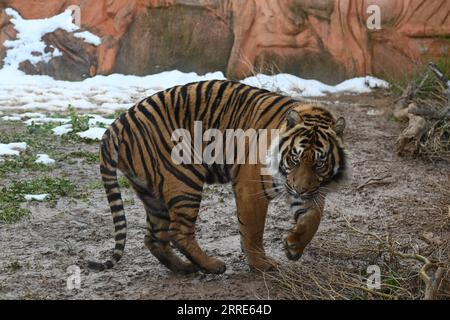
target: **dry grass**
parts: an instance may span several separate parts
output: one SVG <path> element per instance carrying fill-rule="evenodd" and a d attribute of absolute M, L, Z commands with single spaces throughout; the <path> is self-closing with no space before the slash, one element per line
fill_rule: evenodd
<path fill-rule="evenodd" d="M 450 162 L 450 90 L 446 82 L 445 75 L 439 78 L 436 72 L 440 72 L 435 66 L 431 66 L 411 80 L 406 87 L 402 88 L 403 94 L 397 101 L 397 115 L 402 114 L 399 110 L 404 110 L 403 115 L 409 117 L 410 122 L 408 127 L 399 138 L 398 145 L 399 154 L 408 149 L 415 155 L 421 156 L 431 161 L 442 160 Z"/>
<path fill-rule="evenodd" d="M 281 293 L 284 298 L 308 300 L 313 299 L 342 300 L 394 300 L 405 299 L 414 300 L 427 298 L 436 299 L 450 299 L 450 288 L 449 239 L 438 245 L 428 246 L 432 249 L 420 253 L 414 242 L 406 237 L 396 238 L 388 234 L 380 235 L 358 229 L 346 221 L 337 230 L 321 235 L 320 245 L 315 244 L 308 249 L 308 256 L 303 258 L 300 264 L 294 264 L 277 266 L 277 271 L 264 274 L 268 289 Z M 370 275 L 367 271 L 368 265 L 377 265 L 381 271 L 381 288 L 377 290 L 368 287 L 367 282 Z M 343 240 L 338 234 L 347 235 Z"/>
<path fill-rule="evenodd" d="M 450 119 L 445 119 L 443 120 L 438 120 L 431 123 L 428 129 L 422 137 L 419 142 L 419 146 L 418 151 L 421 155 L 433 161 L 438 160 L 445 160 L 450 162 Z"/>

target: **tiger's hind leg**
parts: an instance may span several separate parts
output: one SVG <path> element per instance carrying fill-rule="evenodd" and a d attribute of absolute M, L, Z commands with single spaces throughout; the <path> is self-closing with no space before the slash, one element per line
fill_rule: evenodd
<path fill-rule="evenodd" d="M 169 201 L 170 205 L 169 211 L 171 221 L 169 229 L 170 240 L 177 248 L 182 253 L 205 273 L 220 274 L 225 272 L 226 268 L 225 263 L 218 259 L 208 256 L 200 247 L 195 238 L 195 224 L 199 211 L 201 199 L 201 192 L 191 190 L 191 191 L 178 194 L 174 193 Z"/>
<path fill-rule="evenodd" d="M 147 218 L 146 234 L 144 240 L 145 245 L 156 258 L 164 265 L 173 272 L 181 274 L 188 274 L 197 272 L 198 268 L 190 262 L 183 261 L 180 257 L 176 255 L 170 244 L 168 232 L 169 230 L 170 222 L 168 212 L 160 208 L 155 208 L 154 202 L 145 197 L 141 197 L 143 200 Z"/>

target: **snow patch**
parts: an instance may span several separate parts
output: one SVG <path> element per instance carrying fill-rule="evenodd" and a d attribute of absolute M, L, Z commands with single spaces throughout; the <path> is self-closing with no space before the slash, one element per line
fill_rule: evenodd
<path fill-rule="evenodd" d="M 8 155 L 17 156 L 21 154 L 19 153 L 27 148 L 27 144 L 23 142 L 19 142 L 21 143 L 17 143 L 1 144 L 0 142 L 0 155 Z"/>
<path fill-rule="evenodd" d="M 42 201 L 46 200 L 49 196 L 49 194 L 42 194 L 38 195 L 25 195 L 24 197 L 26 201 Z"/>
<path fill-rule="evenodd" d="M 4 116 L 3 115 L 2 120 L 7 121 L 21 121 L 22 119 L 21 117 L 17 116 Z"/>
<path fill-rule="evenodd" d="M 70 122 L 70 119 L 66 118 L 53 118 L 45 117 L 42 117 L 38 118 L 31 118 L 25 121 L 24 123 L 28 126 L 32 125 L 33 124 L 37 124 L 39 125 L 49 123 L 65 123 Z"/>
<path fill-rule="evenodd" d="M 133 106 L 136 102 L 157 92 L 174 86 L 199 81 L 217 79 L 226 79 L 221 72 L 210 73 L 201 76 L 195 73 L 184 73 L 177 70 L 164 72 L 159 74 L 141 77 L 130 75 L 122 75 L 98 76 L 79 82 L 59 81 L 47 76 L 33 75 L 26 75 L 19 71 L 4 67 L 0 72 L 0 110 L 31 110 L 64 111 L 71 105 L 77 109 L 95 110 L 97 112 L 104 112 L 111 113 L 117 110 L 125 110 Z"/>
<path fill-rule="evenodd" d="M 77 133 L 77 135 L 81 137 L 82 138 L 93 140 L 101 140 L 102 137 L 105 132 L 106 129 L 104 128 L 94 127 L 92 128 L 91 128 L 86 131 Z"/>
<path fill-rule="evenodd" d="M 291 96 L 313 97 L 324 96 L 328 94 L 357 93 L 355 94 L 371 92 L 371 89 L 378 88 L 388 88 L 389 84 L 385 81 L 369 76 L 356 78 L 347 80 L 335 86 L 328 85 L 316 80 L 307 80 L 288 74 L 268 75 L 260 74 L 255 76 L 244 79 L 242 83 L 264 89 L 276 92 L 284 93 Z"/>
<path fill-rule="evenodd" d="M 108 126 L 112 124 L 115 120 L 116 119 L 111 119 L 105 118 L 101 116 L 93 114 L 89 114 L 87 115 L 89 118 L 89 125 L 91 126 L 95 126 L 99 124 Z"/>
<path fill-rule="evenodd" d="M 49 165 L 53 165 L 55 162 L 55 160 L 50 158 L 47 154 L 37 154 L 37 158 L 35 162 L 35 163 L 40 164 Z"/>
<path fill-rule="evenodd" d="M 78 32 L 74 33 L 74 36 L 78 38 L 80 38 L 84 40 L 84 42 L 98 46 L 101 44 L 101 39 L 97 36 L 88 31 L 83 31 L 85 32 Z"/>
<path fill-rule="evenodd" d="M 65 134 L 69 133 L 73 131 L 72 128 L 72 124 L 66 124 L 53 128 L 52 130 L 54 134 L 54 135 L 61 136 Z"/>
<path fill-rule="evenodd" d="M 224 76 L 221 72 L 209 73 L 202 76 L 195 73 L 185 73 L 175 70 L 142 77 L 116 74 L 105 76 L 100 75 L 80 82 L 58 81 L 46 76 L 36 76 L 26 75 L 18 71 L 3 68 L 0 72 L 0 110 L 20 109 L 27 110 L 64 111 L 71 105 L 76 109 L 93 110 L 97 112 L 109 113 L 130 108 L 138 101 L 159 91 L 175 86 L 200 81 L 216 79 L 223 80 Z M 357 93 L 366 93 L 375 88 L 385 88 L 389 86 L 388 82 L 368 76 L 347 80 L 336 86 L 327 85 L 315 80 L 307 80 L 288 74 L 271 75 L 259 75 L 242 80 L 243 83 L 294 97 L 324 96 L 328 94 Z"/>

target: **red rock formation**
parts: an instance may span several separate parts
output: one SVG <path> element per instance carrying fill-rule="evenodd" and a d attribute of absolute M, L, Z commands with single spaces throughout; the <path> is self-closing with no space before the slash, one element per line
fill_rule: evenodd
<path fill-rule="evenodd" d="M 97 50 L 95 46 L 87 43 L 83 40 L 74 36 L 74 35 L 63 30 L 56 30 L 55 32 L 49 33 L 43 36 L 43 40 L 47 44 L 46 51 L 50 52 L 57 48 L 63 54 L 52 59 L 48 63 L 40 62 L 34 65 L 28 61 L 22 62 L 19 68 L 28 74 L 40 74 L 51 75 L 58 80 L 70 80 L 75 81 L 91 77 L 97 74 Z"/>
<path fill-rule="evenodd" d="M 222 70 L 231 78 L 241 78 L 250 74 L 253 69 L 265 71 L 281 71 L 330 82 L 337 82 L 349 77 L 368 74 L 383 76 L 397 76 L 412 69 L 415 64 L 434 58 L 449 56 L 450 36 L 450 1 L 438 0 L 190 0 L 5 0 L 0 3 L 0 59 L 4 53 L 3 40 L 14 38 L 15 33 L 2 8 L 12 7 L 28 20 L 56 15 L 72 4 L 80 5 L 82 27 L 102 37 L 102 44 L 97 48 L 83 45 L 73 57 L 80 55 L 82 68 L 93 73 L 107 74 L 113 72 L 145 74 L 176 68 L 181 70 L 202 72 Z M 368 18 L 367 9 L 373 3 L 381 8 L 381 30 L 370 30 L 366 24 Z M 52 69 L 42 67 L 38 72 L 55 72 L 60 65 L 56 64 Z"/>

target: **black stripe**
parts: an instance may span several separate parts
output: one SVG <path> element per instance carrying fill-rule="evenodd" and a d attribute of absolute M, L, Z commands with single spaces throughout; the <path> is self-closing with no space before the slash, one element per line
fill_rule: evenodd
<path fill-rule="evenodd" d="M 115 246 L 115 250 L 119 250 L 123 251 L 125 246 L 125 244 L 120 243 L 116 243 Z M 114 258 L 114 255 L 113 256 Z"/>
<path fill-rule="evenodd" d="M 116 212 L 123 211 L 124 209 L 123 205 L 121 204 L 119 205 L 115 205 L 110 207 L 111 211 L 111 212 L 115 213 Z"/>
<path fill-rule="evenodd" d="M 126 221 L 126 219 L 125 215 L 118 215 L 120 216 L 113 217 L 113 223 L 115 224 L 119 222 Z"/>
<path fill-rule="evenodd" d="M 116 234 L 115 237 L 115 241 L 120 241 L 126 239 L 126 233 L 118 233 L 120 234 Z"/>
<path fill-rule="evenodd" d="M 101 165 L 100 168 L 100 172 L 103 174 L 114 176 L 116 175 L 116 171 L 107 169 L 104 165 Z"/>
<path fill-rule="evenodd" d="M 109 203 L 119 200 L 121 200 L 121 194 L 119 193 L 113 193 L 115 194 L 111 194 L 107 195 L 107 198 Z"/>

